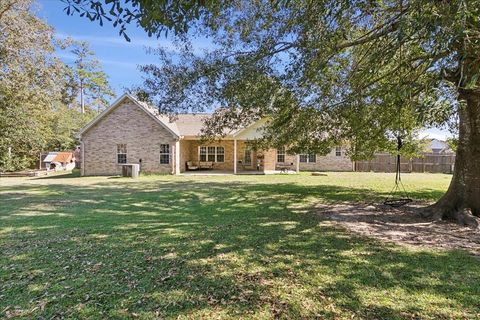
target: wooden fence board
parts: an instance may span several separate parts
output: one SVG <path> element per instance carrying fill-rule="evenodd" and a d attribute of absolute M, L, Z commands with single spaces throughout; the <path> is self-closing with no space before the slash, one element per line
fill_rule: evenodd
<path fill-rule="evenodd" d="M 424 153 L 422 157 L 414 158 L 408 159 L 410 158 L 401 157 L 400 164 L 401 172 L 419 172 L 442 173 L 452 173 L 455 160 L 455 154 L 442 154 Z M 355 162 L 355 170 L 361 172 L 367 172 L 371 171 L 376 172 L 396 172 L 396 156 L 383 153 L 377 153 L 371 161 L 359 161 Z"/>

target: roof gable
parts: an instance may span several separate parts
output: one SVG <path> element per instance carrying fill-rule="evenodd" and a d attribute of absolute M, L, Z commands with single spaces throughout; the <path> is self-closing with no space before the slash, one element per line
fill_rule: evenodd
<path fill-rule="evenodd" d="M 167 117 L 161 116 L 158 111 L 152 108 L 145 103 L 139 101 L 129 94 L 124 94 L 119 98 L 106 109 L 89 122 L 86 126 L 79 131 L 79 135 L 82 135 L 100 121 L 100 120 L 122 104 L 127 99 L 133 102 L 133 104 L 137 106 L 145 112 L 160 125 L 170 132 L 174 137 L 178 138 L 179 136 L 178 130 L 175 125 L 175 124 L 170 122 Z"/>
<path fill-rule="evenodd" d="M 206 120 L 210 118 L 212 114 L 178 114 L 172 119 L 168 116 L 160 114 L 157 109 L 144 102 L 138 100 L 130 94 L 126 93 L 119 98 L 106 109 L 89 122 L 86 126 L 79 131 L 79 136 L 85 133 L 116 108 L 123 104 L 126 99 L 131 101 L 146 113 L 160 125 L 172 134 L 175 138 L 186 137 L 195 137 L 200 135 Z M 239 139 L 256 139 L 262 137 L 262 128 L 268 119 L 264 118 L 259 120 L 244 128 L 235 131 L 227 133 L 227 137 Z"/>
<path fill-rule="evenodd" d="M 235 139 L 239 139 L 252 140 L 259 139 L 263 137 L 263 128 L 267 122 L 269 118 L 263 118 L 261 119 L 256 121 L 251 124 L 243 129 L 238 130 L 234 135 L 233 135 Z"/>

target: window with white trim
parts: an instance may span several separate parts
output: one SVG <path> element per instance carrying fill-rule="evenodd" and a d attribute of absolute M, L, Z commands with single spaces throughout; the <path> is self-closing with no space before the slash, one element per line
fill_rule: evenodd
<path fill-rule="evenodd" d="M 337 157 L 341 157 L 342 155 L 342 148 L 338 146 L 335 148 L 335 154 Z"/>
<path fill-rule="evenodd" d="M 202 162 L 206 162 L 207 160 L 207 148 L 205 146 L 201 146 L 200 148 L 199 146 L 199 161 Z"/>
<path fill-rule="evenodd" d="M 123 164 L 127 163 L 127 145 L 125 144 L 117 144 L 117 163 L 119 164 Z"/>
<path fill-rule="evenodd" d="M 280 163 L 284 163 L 285 161 L 285 157 L 286 153 L 285 152 L 285 148 L 283 147 L 279 149 L 277 149 L 277 162 Z"/>
<path fill-rule="evenodd" d="M 251 165 L 252 163 L 252 152 L 251 148 L 247 147 L 246 146 L 244 153 L 244 164 L 247 165 Z"/>
<path fill-rule="evenodd" d="M 208 147 L 207 150 L 207 161 L 210 162 L 215 162 L 215 154 L 216 148 L 214 147 Z"/>
<path fill-rule="evenodd" d="M 219 146 L 217 147 L 216 148 L 216 162 L 224 162 L 225 158 L 225 152 L 224 147 Z"/>
<path fill-rule="evenodd" d="M 160 164 L 170 164 L 170 145 L 168 144 L 160 144 Z"/>
<path fill-rule="evenodd" d="M 314 153 L 311 153 L 307 154 L 300 154 L 299 156 L 301 164 L 302 163 L 316 163 L 316 154 Z"/>
<path fill-rule="evenodd" d="M 216 146 L 200 146 L 199 149 L 199 161 L 202 162 L 224 162 L 225 160 L 225 151 L 224 147 L 220 146 L 214 147 Z"/>

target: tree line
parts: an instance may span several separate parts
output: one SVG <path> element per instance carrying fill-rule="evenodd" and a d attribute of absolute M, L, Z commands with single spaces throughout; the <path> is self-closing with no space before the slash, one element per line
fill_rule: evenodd
<path fill-rule="evenodd" d="M 64 150 L 72 150 L 77 144 L 76 132 L 106 106 L 109 98 L 114 95 L 107 78 L 88 43 L 71 39 L 58 39 L 52 27 L 35 15 L 32 0 L 6 0 L 0 2 L 0 171 L 10 171 L 21 170 L 33 166 L 41 151 Z M 63 50 L 72 55 L 74 60 L 69 64 L 62 61 L 57 54 Z"/>

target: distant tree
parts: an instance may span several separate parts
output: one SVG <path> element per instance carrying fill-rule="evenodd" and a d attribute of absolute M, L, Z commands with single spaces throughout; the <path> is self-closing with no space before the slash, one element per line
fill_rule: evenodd
<path fill-rule="evenodd" d="M 52 109 L 52 116 L 49 122 L 49 127 L 51 135 L 47 140 L 45 149 L 48 150 L 60 151 L 69 150 L 73 150 L 79 143 L 77 134 L 79 130 L 85 126 L 98 112 L 94 111 L 87 107 L 85 113 L 81 113 L 81 111 L 68 105 L 61 103 L 57 103 Z"/>
<path fill-rule="evenodd" d="M 48 123 L 51 119 L 51 109 L 52 103 L 61 99 L 61 92 L 64 85 L 63 76 L 63 64 L 54 56 L 53 32 L 51 28 L 33 14 L 30 0 L 5 0 L 0 2 L 0 170 L 13 170 L 22 169 L 32 164 L 45 145 L 47 140 L 51 133 Z"/>
<path fill-rule="evenodd" d="M 108 104 L 108 98 L 115 95 L 109 84 L 107 75 L 102 69 L 100 62 L 95 58 L 95 54 L 89 47 L 88 42 L 82 41 L 70 41 L 71 52 L 75 55 L 75 61 L 66 74 L 68 78 L 67 89 L 70 95 L 70 101 L 75 101 L 78 97 L 80 106 L 81 113 L 85 114 L 87 104 L 90 108 L 99 110 L 105 108 Z"/>
<path fill-rule="evenodd" d="M 67 6 L 81 12 L 92 20 L 113 19 L 124 33 L 126 23 L 134 20 L 150 34 L 160 35 L 167 30 L 174 30 L 186 44 L 182 53 L 173 59 L 165 51 L 157 50 L 162 63 L 143 67 L 146 76 L 145 91 L 164 111 L 200 109 L 213 104 L 229 106 L 217 112 L 206 133 L 220 133 L 224 127 L 238 127 L 253 119 L 268 116 L 271 120 L 266 128 L 269 145 L 289 145 L 294 150 L 315 150 L 320 152 L 341 141 L 350 141 L 350 154 L 355 158 L 369 157 L 377 150 L 392 147 L 391 141 L 399 134 L 408 143 L 418 129 L 427 126 L 439 126 L 447 122 L 449 118 L 457 116 L 459 133 L 455 170 L 449 189 L 439 201 L 423 211 L 424 217 L 449 219 L 477 226 L 480 215 L 480 100 L 480 0 L 426 1 L 422 0 L 358 1 L 341 0 L 297 1 L 241 1 L 160 1 L 157 7 L 150 1 L 134 1 L 137 14 L 121 13 L 129 7 L 126 1 L 69 1 L 84 7 Z M 191 47 L 189 35 L 209 36 L 216 47 L 207 54 L 197 56 Z M 104 10 L 111 4 L 113 11 Z M 166 10 L 173 6 L 172 13 Z"/>
<path fill-rule="evenodd" d="M 457 151 L 458 143 L 458 139 L 456 138 L 448 138 L 446 141 L 450 149 L 454 151 L 455 152 Z"/>

